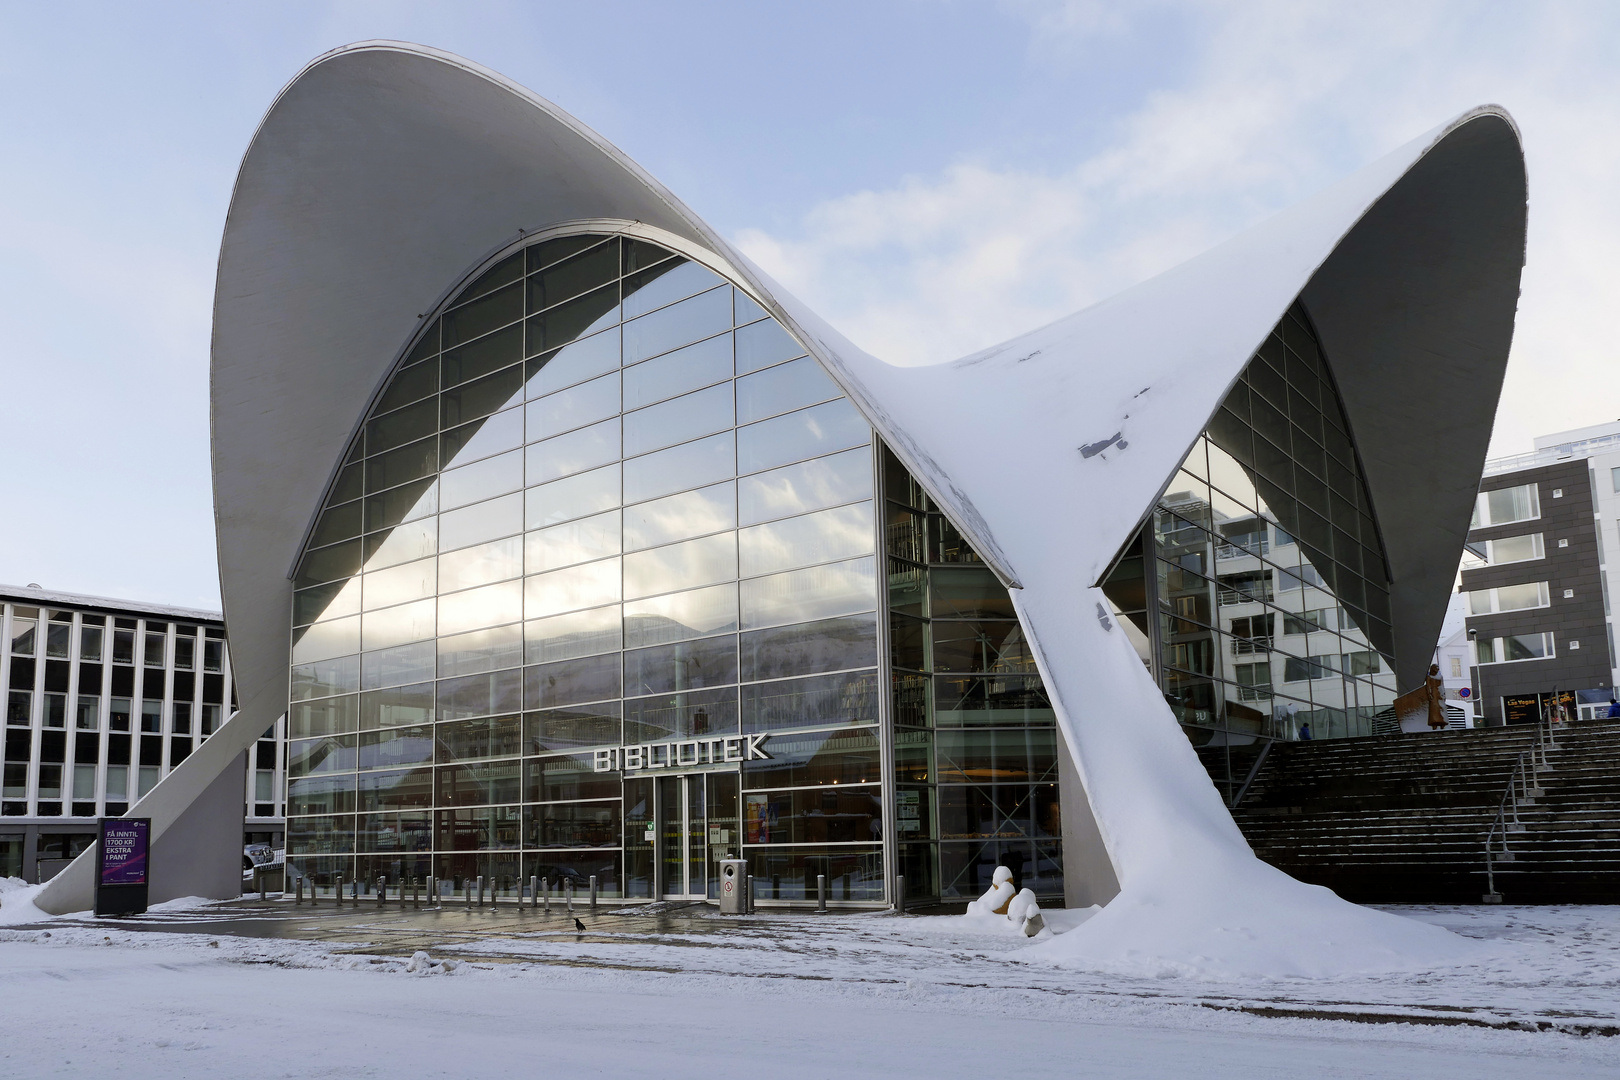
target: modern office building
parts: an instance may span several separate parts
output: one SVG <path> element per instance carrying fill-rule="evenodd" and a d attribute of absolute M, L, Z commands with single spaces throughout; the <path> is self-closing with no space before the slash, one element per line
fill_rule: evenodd
<path fill-rule="evenodd" d="M 433 49 L 382 41 L 321 56 L 280 93 L 246 153 L 224 232 L 215 307 L 211 410 L 222 587 L 242 698 L 231 736 L 289 717 L 288 864 L 314 881 L 481 877 L 511 897 L 532 877 L 598 881 L 606 895 L 637 900 L 709 897 L 717 856 L 746 858 L 764 904 L 803 902 L 825 875 L 835 905 L 960 898 L 981 891 L 998 863 L 1049 900 L 1176 904 L 1298 886 L 1253 858 L 1225 807 L 1267 740 L 1352 735 L 1429 665 L 1471 512 L 1512 331 L 1526 200 L 1517 131 L 1500 109 L 1477 109 L 1194 261 L 1054 325 L 957 362 L 907 370 L 869 356 L 823 323 L 635 164 L 563 111 L 486 69 Z M 201 794 L 210 778 L 200 764 L 171 790 Z M 1427 424 L 1431 400 L 1448 401 L 1447 428 Z"/>
<path fill-rule="evenodd" d="M 1488 724 L 1530 723 L 1549 718 L 1575 719 L 1607 714 L 1618 676 L 1607 572 L 1613 560 L 1620 559 L 1620 422 L 1536 438 L 1534 452 L 1488 461 L 1463 561 L 1462 586 L 1468 605 L 1467 629 L 1474 648 L 1474 689 Z"/>
<path fill-rule="evenodd" d="M 233 702 L 232 670 L 220 613 L 61 593 L 34 587 L 0 586 L 0 639 L 7 643 L 0 684 L 5 703 L 3 788 L 0 792 L 0 877 L 15 876 L 33 882 L 46 878 L 94 843 L 98 817 L 123 815 L 224 723 Z M 245 842 L 279 843 L 283 832 L 281 724 L 277 723 L 257 742 L 244 792 Z"/>

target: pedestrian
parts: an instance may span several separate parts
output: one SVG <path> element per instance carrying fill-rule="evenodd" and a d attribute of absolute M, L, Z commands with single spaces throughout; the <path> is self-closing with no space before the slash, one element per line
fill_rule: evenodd
<path fill-rule="evenodd" d="M 1620 719 L 1620 702 L 1615 699 L 1612 695 L 1606 715 L 1606 718 L 1613 719 Z"/>
<path fill-rule="evenodd" d="M 1299 741 L 1311 741 L 1312 737 L 1309 722 L 1299 725 Z"/>

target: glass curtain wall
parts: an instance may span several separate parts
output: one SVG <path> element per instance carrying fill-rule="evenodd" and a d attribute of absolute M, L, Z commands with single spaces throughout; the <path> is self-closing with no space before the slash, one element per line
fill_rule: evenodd
<path fill-rule="evenodd" d="M 360 428 L 313 527 L 294 582 L 291 678 L 288 857 L 318 884 L 438 876 L 455 888 L 480 875 L 501 895 L 519 894 L 530 876 L 581 883 L 594 874 L 606 896 L 713 895 L 711 858 L 734 852 L 748 857 L 764 898 L 801 899 L 825 873 L 837 899 L 882 900 L 874 449 L 870 428 L 813 359 L 748 296 L 705 267 L 653 244 L 621 236 L 574 235 L 532 243 L 499 259 L 443 308 L 398 366 Z M 598 771 L 598 751 L 647 746 L 646 762 L 658 762 L 661 743 L 765 733 L 765 758 L 675 763 L 689 768 Z"/>
<path fill-rule="evenodd" d="M 1134 632 L 1133 638 L 1221 793 L 1230 801 L 1240 794 L 1266 741 L 1371 735 L 1373 715 L 1392 706 L 1395 694 L 1387 575 L 1383 550 L 1343 409 L 1307 314 L 1297 301 L 1266 340 L 1179 469 L 1142 532 L 1127 545 L 1105 581 L 1104 590 Z"/>
<path fill-rule="evenodd" d="M 1063 889 L 1055 716 L 1006 590 L 886 446 L 882 450 L 896 782 L 896 833 L 908 897 L 975 898 L 989 888 L 995 867 L 1007 865 L 1016 885 L 1048 898 L 1061 898 Z"/>

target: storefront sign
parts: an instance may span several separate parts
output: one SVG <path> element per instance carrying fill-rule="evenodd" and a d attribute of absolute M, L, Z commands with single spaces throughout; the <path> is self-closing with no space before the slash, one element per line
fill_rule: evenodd
<path fill-rule="evenodd" d="M 763 748 L 769 734 L 755 734 L 624 746 L 594 751 L 594 772 L 626 771 L 631 772 L 646 769 L 688 768 L 706 765 L 715 765 L 771 758 Z"/>
<path fill-rule="evenodd" d="M 97 879 L 95 915 L 139 914 L 147 909 L 149 873 L 150 819 L 102 818 L 100 824 L 97 863 Z"/>

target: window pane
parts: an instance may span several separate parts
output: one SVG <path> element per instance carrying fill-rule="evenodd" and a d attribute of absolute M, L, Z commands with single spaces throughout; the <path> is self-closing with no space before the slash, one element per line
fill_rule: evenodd
<path fill-rule="evenodd" d="M 627 410 L 639 408 L 731 377 L 733 373 L 732 340 L 730 334 L 724 334 L 628 368 L 624 371 L 624 406 Z"/>
<path fill-rule="evenodd" d="M 536 529 L 617 507 L 620 503 L 620 466 L 616 464 L 529 489 L 525 494 L 525 523 L 528 529 Z"/>
<path fill-rule="evenodd" d="M 624 705 L 625 739 L 630 742 L 730 733 L 737 732 L 737 692 L 735 688 L 692 691 L 626 701 Z"/>
<path fill-rule="evenodd" d="M 441 507 L 447 510 L 477 502 L 499 495 L 520 490 L 523 486 L 523 455 L 516 450 L 443 473 L 440 480 L 440 495 Z"/>
<path fill-rule="evenodd" d="M 840 397 L 842 393 L 814 358 L 805 357 L 738 379 L 736 386 L 738 422 L 744 424 Z"/>
<path fill-rule="evenodd" d="M 528 533 L 525 539 L 525 564 L 527 572 L 533 574 L 619 554 L 621 530 L 618 511 L 615 511 Z"/>
<path fill-rule="evenodd" d="M 429 520 L 399 525 L 385 535 L 368 537 L 367 546 L 373 550 L 365 563 L 366 570 L 379 569 L 432 554 L 437 550 L 437 521 Z"/>
<path fill-rule="evenodd" d="M 626 462 L 624 466 L 624 493 L 626 503 L 636 503 L 674 492 L 707 485 L 735 475 L 735 456 L 733 434 L 728 431 L 698 441 L 675 447 Z"/>
<path fill-rule="evenodd" d="M 770 319 L 743 327 L 735 332 L 738 374 L 746 374 L 803 354 L 807 351 L 801 347 L 781 325 Z"/>
<path fill-rule="evenodd" d="M 353 616 L 317 624 L 295 633 L 291 662 L 295 664 L 305 664 L 360 652 L 360 616 Z"/>
<path fill-rule="evenodd" d="M 451 468 L 517 448 L 523 444 L 523 411 L 511 409 L 487 418 L 447 431 L 441 436 L 440 447 L 442 467 Z"/>
<path fill-rule="evenodd" d="M 773 628 L 742 634 L 740 676 L 745 682 L 873 666 L 877 660 L 876 617 L 870 613 L 809 623 Z"/>
<path fill-rule="evenodd" d="M 865 671 L 814 676 L 747 685 L 741 689 L 742 731 L 769 731 L 797 728 L 877 723 L 879 677 L 875 672 Z"/>
<path fill-rule="evenodd" d="M 624 318 L 632 318 L 721 284 L 722 280 L 718 275 L 697 263 L 682 259 L 677 259 L 631 276 L 624 283 Z"/>
<path fill-rule="evenodd" d="M 438 561 L 439 592 L 447 593 L 522 576 L 523 538 L 519 535 L 486 544 L 460 550 L 441 556 Z"/>
<path fill-rule="evenodd" d="M 584 426 L 618 414 L 620 410 L 619 374 L 615 372 L 531 402 L 526 406 L 526 422 L 527 440 L 531 442 L 546 438 Z"/>
<path fill-rule="evenodd" d="M 737 587 L 733 582 L 624 604 L 625 645 L 630 648 L 736 631 L 738 627 L 737 606 Z"/>
<path fill-rule="evenodd" d="M 741 530 L 739 536 L 741 574 L 747 577 L 788 568 L 848 558 L 875 551 L 875 535 L 871 502 L 866 502 L 782 520 Z"/>
<path fill-rule="evenodd" d="M 669 693 L 731 684 L 737 682 L 737 640 L 735 634 L 634 650 L 624 654 L 625 696 Z"/>
<path fill-rule="evenodd" d="M 528 484 L 534 485 L 603 465 L 620 459 L 620 419 L 615 418 L 541 442 L 532 444 L 526 450 Z"/>
<path fill-rule="evenodd" d="M 436 569 L 434 559 L 425 559 L 379 571 L 368 572 L 361 576 L 365 610 L 374 610 L 432 596 L 436 590 Z"/>
<path fill-rule="evenodd" d="M 624 519 L 624 539 L 626 548 L 632 551 L 735 527 L 735 489 L 731 482 L 699 490 L 686 492 L 627 508 Z"/>
<path fill-rule="evenodd" d="M 519 492 L 496 499 L 442 514 L 439 519 L 440 549 L 447 551 L 522 532 L 524 496 Z"/>
<path fill-rule="evenodd" d="M 743 629 L 748 629 L 800 622 L 872 609 L 876 603 L 875 571 L 873 557 L 859 559 L 744 581 L 739 587 Z"/>
<path fill-rule="evenodd" d="M 532 358 L 527 365 L 527 396 L 533 399 L 619 367 L 619 331 L 615 328 L 567 345 L 557 351 Z"/>
<path fill-rule="evenodd" d="M 624 451 L 626 456 L 634 456 L 686 441 L 733 426 L 733 386 L 728 382 L 628 414 L 624 418 Z"/>
<path fill-rule="evenodd" d="M 627 365 L 728 330 L 731 326 L 731 292 L 730 287 L 722 286 L 629 322 L 624 325 L 624 357 Z"/>
<path fill-rule="evenodd" d="M 746 474 L 870 442 L 870 429 L 847 399 L 828 403 L 737 429 L 739 472 Z"/>
<path fill-rule="evenodd" d="M 440 677 L 449 677 L 518 666 L 523 662 L 523 638 L 522 627 L 516 624 L 475 631 L 450 637 L 441 636 L 438 641 L 438 673 Z"/>
<path fill-rule="evenodd" d="M 615 699 L 621 696 L 620 660 L 617 654 L 610 653 L 602 655 L 525 668 L 523 674 L 524 708 L 550 708 L 579 703 Z"/>
<path fill-rule="evenodd" d="M 730 532 L 624 556 L 624 581 L 626 598 L 633 598 L 695 587 L 733 578 L 737 575 L 736 536 Z"/>
<path fill-rule="evenodd" d="M 528 305 L 530 311 L 539 311 L 590 291 L 615 280 L 619 275 L 619 245 L 612 240 L 584 253 L 553 265 L 528 278 Z"/>
<path fill-rule="evenodd" d="M 552 350 L 606 328 L 619 321 L 618 288 L 616 283 L 549 309 L 545 313 L 529 318 L 526 323 L 527 349 L 531 354 Z"/>
<path fill-rule="evenodd" d="M 518 580 L 505 582 L 439 597 L 439 634 L 445 635 L 521 621 L 523 614 L 522 585 Z"/>
<path fill-rule="evenodd" d="M 534 619 L 571 610 L 597 606 L 620 599 L 621 578 L 620 559 L 614 558 L 530 577 L 525 582 L 525 618 Z"/>
<path fill-rule="evenodd" d="M 580 611 L 527 622 L 524 627 L 527 663 L 542 663 L 614 651 L 621 647 L 621 610 L 616 604 L 591 610 Z"/>
<path fill-rule="evenodd" d="M 369 613 L 364 616 L 362 643 L 367 652 L 434 637 L 435 603 L 431 598 L 413 603 Z"/>

